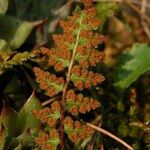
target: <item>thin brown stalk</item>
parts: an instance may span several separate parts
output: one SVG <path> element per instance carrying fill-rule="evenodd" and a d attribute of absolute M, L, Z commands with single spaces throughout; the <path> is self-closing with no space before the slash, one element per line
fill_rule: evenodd
<path fill-rule="evenodd" d="M 130 150 L 134 150 L 131 146 L 121 139 L 113 134 L 101 128 L 89 123 L 86 123 L 87 126 L 96 130 L 112 138 L 123 145 L 128 149 Z"/>
<path fill-rule="evenodd" d="M 59 98 L 58 96 L 56 97 L 54 97 L 45 101 L 40 105 L 45 106 L 51 103 Z"/>
<path fill-rule="evenodd" d="M 31 22 L 32 26 L 35 27 L 45 24 L 47 20 L 46 19 L 42 19 L 40 20 L 36 20 L 38 21 Z"/>

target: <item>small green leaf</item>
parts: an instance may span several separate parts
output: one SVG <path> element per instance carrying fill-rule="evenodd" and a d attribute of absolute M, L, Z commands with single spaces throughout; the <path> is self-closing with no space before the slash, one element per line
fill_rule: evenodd
<path fill-rule="evenodd" d="M 1 39 L 0 40 L 0 51 L 9 50 L 10 49 L 8 44 L 5 40 Z"/>
<path fill-rule="evenodd" d="M 22 150 L 23 147 L 26 146 L 33 147 L 35 146 L 34 135 L 35 133 L 37 137 L 37 133 L 39 132 L 39 128 L 35 128 L 33 129 L 28 129 L 23 131 L 23 133 L 22 133 L 18 136 L 13 138 L 10 144 L 9 145 L 9 149 L 20 150 Z M 20 147 L 21 149 L 19 149 Z"/>
<path fill-rule="evenodd" d="M 0 132 L 0 150 L 3 150 L 5 145 L 6 138 L 8 133 L 2 124 L 1 126 L 0 129 L 1 127 Z"/>
<path fill-rule="evenodd" d="M 47 142 L 50 143 L 55 147 L 57 147 L 58 144 L 60 144 L 60 142 L 59 138 L 55 138 L 51 139 Z"/>
<path fill-rule="evenodd" d="M 80 77 L 79 77 L 74 74 L 72 74 L 70 78 L 71 81 L 76 82 L 80 80 L 81 81 L 85 82 L 87 79 L 88 78 Z"/>
<path fill-rule="evenodd" d="M 54 87 L 57 92 L 58 93 L 62 91 L 63 91 L 64 85 L 62 84 L 58 84 L 54 82 L 52 82 L 48 80 L 46 80 L 48 85 Z"/>
<path fill-rule="evenodd" d="M 74 11 L 78 13 L 82 12 L 81 11 L 81 7 L 78 5 L 77 5 Z"/>
<path fill-rule="evenodd" d="M 28 146 L 26 145 L 32 145 L 34 142 L 34 140 L 29 130 L 25 130 L 22 134 L 17 137 L 16 140 L 18 140 L 18 141 L 22 146 L 24 145 Z"/>
<path fill-rule="evenodd" d="M 6 51 L 3 50 L 1 51 L 0 52 L 0 66 L 3 65 L 3 63 L 7 61 L 11 56 L 13 54 L 12 51 L 8 50 L 4 50 Z M 2 64 L 1 65 L 1 63 L 2 63 Z M 0 68 L 1 68 L 2 67 L 0 67 Z"/>
<path fill-rule="evenodd" d="M 20 53 L 15 54 L 11 59 L 8 59 L 12 56 L 13 52 L 6 50 L 8 51 L 1 51 L 0 54 L 0 75 L 6 71 L 13 68 L 14 66 L 19 65 L 23 65 L 25 62 L 26 61 L 32 58 L 33 57 L 35 57 L 35 54 L 30 52 L 24 51 L 26 52 Z"/>
<path fill-rule="evenodd" d="M 82 141 L 84 142 L 81 143 L 81 147 L 84 148 L 85 148 L 85 147 L 89 141 L 90 141 L 92 137 L 90 137 L 92 136 L 88 137 Z"/>
<path fill-rule="evenodd" d="M 16 135 L 18 132 L 17 120 L 18 118 L 18 113 L 14 111 L 14 110 L 9 107 L 4 103 L 3 106 L 0 118 L 1 132 L 4 132 L 3 135 L 5 136 L 5 139 L 2 140 L 5 140 L 5 143 L 2 144 L 5 144 L 1 147 L 6 147 L 3 149 L 7 149 L 9 144 L 14 136 L 16 136 Z M 3 128 L 2 127 L 6 128 L 5 129 L 5 131 L 3 131 Z"/>
<path fill-rule="evenodd" d="M 23 131 L 29 128 L 33 128 L 39 125 L 40 123 L 40 121 L 32 114 L 32 110 L 37 109 L 41 109 L 42 107 L 40 103 L 36 97 L 35 99 L 34 93 L 33 93 L 26 102 L 22 108 L 19 113 L 18 119 L 18 123 L 20 126 L 20 130 Z"/>
<path fill-rule="evenodd" d="M 104 2 L 97 3 L 96 7 L 98 12 L 98 16 L 97 14 L 98 18 L 100 18 L 102 21 L 102 23 L 100 27 L 99 26 L 99 31 L 102 32 L 106 29 L 103 28 L 105 28 L 105 24 L 107 24 L 107 21 L 110 16 L 114 16 L 112 15 L 118 10 L 119 10 L 120 7 L 119 7 L 118 3 L 114 2 L 109 1 L 111 2 L 108 3 Z"/>
<path fill-rule="evenodd" d="M 9 2 L 8 0 L 1 0 L 0 3 L 0 14 L 5 14 L 7 10 Z"/>
<path fill-rule="evenodd" d="M 116 81 L 115 84 L 114 84 L 117 89 L 119 89 L 123 90 L 127 88 L 141 75 L 145 72 L 149 70 L 150 70 L 150 47 L 146 44 L 134 44 L 132 48 L 129 52 L 124 53 L 119 59 L 118 64 L 118 66 L 115 73 L 115 77 Z"/>
<path fill-rule="evenodd" d="M 62 63 L 64 67 L 69 67 L 69 60 L 64 60 L 66 59 L 56 57 L 56 60 Z"/>
<path fill-rule="evenodd" d="M 115 11 L 119 8 L 117 3 L 113 2 L 108 3 L 104 2 L 99 3 L 97 4 L 98 16 L 100 19 L 105 20 L 106 19 L 114 13 L 114 11 Z"/>
<path fill-rule="evenodd" d="M 55 111 L 53 115 L 53 116 L 55 119 L 59 119 L 61 114 L 60 115 L 60 111 Z"/>
<path fill-rule="evenodd" d="M 13 135 L 12 136 L 16 134 L 17 132 L 16 122 L 17 122 L 18 113 L 14 111 L 14 110 L 9 107 L 4 103 L 1 114 L 0 119 L 0 124 L 1 124 L 6 128 L 4 129 L 8 130 L 9 134 Z"/>
<path fill-rule="evenodd" d="M 0 38 L 5 39 L 3 40 L 7 41 L 10 46 L 11 50 L 14 50 L 20 47 L 25 41 L 29 35 L 31 31 L 33 28 L 33 27 L 32 23 L 31 23 L 27 21 L 20 20 L 14 17 L 10 16 L 8 16 L 0 15 L 0 25 L 1 23 L 0 32 Z"/>
<path fill-rule="evenodd" d="M 87 39 L 85 38 L 80 37 L 78 42 L 80 46 L 81 45 L 85 45 L 85 44 L 87 41 Z"/>

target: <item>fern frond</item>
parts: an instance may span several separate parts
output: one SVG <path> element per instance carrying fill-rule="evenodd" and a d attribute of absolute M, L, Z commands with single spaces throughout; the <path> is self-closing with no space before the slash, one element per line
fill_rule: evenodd
<path fill-rule="evenodd" d="M 60 25 L 63 30 L 63 35 L 53 35 L 53 39 L 56 46 L 50 49 L 46 48 L 42 48 L 37 52 L 39 57 L 46 62 L 50 69 L 52 66 L 56 72 L 61 72 L 63 75 L 63 77 L 58 77 L 55 75 L 36 67 L 33 69 L 36 77 L 36 79 L 42 89 L 44 89 L 47 95 L 51 97 L 56 96 L 58 93 L 62 97 L 55 102 L 60 104 L 59 116 L 55 115 L 51 110 L 53 107 L 52 105 L 51 108 L 45 108 L 40 111 L 34 111 L 34 113 L 46 126 L 48 132 L 54 129 L 60 130 L 60 135 L 59 137 L 61 150 L 65 150 L 64 137 L 64 132 L 66 132 L 70 140 L 75 143 L 76 142 L 84 139 L 92 135 L 93 130 L 88 127 L 83 123 L 78 122 L 73 120 L 70 116 L 76 116 L 81 113 L 85 114 L 85 113 L 95 109 L 100 106 L 100 103 L 92 98 L 88 97 L 84 97 L 80 91 L 86 88 L 89 89 L 104 81 L 104 76 L 98 73 L 94 73 L 91 69 L 91 67 L 96 65 L 97 63 L 102 62 L 105 54 L 97 50 L 99 44 L 106 41 L 106 39 L 103 35 L 96 33 L 92 30 L 96 30 L 99 26 L 101 22 L 96 17 L 97 13 L 96 9 L 93 5 L 91 0 L 83 0 L 84 5 L 84 9 L 77 12 L 73 12 L 72 16 L 70 16 L 64 21 L 60 21 Z M 45 139 L 45 144 L 44 148 L 46 149 L 46 144 L 51 139 Z M 40 143 L 36 142 L 41 148 L 43 147 Z M 51 114 L 45 113 L 48 109 Z M 46 123 L 49 119 L 52 124 Z M 54 145 L 53 149 L 56 149 L 56 145 Z"/>
<path fill-rule="evenodd" d="M 26 62 L 28 60 L 29 60 L 34 57 L 35 57 L 35 54 L 34 54 L 30 52 L 26 52 L 28 51 L 21 53 L 19 53 L 15 54 L 11 59 L 11 55 L 14 53 L 10 51 L 3 51 L 1 52 L 0 53 L 0 75 L 6 71 L 13 68 L 15 66 L 19 65 L 23 65 L 25 61 Z"/>

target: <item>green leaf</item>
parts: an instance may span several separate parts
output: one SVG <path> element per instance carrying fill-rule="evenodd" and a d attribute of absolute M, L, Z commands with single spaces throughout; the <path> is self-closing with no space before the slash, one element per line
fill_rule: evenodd
<path fill-rule="evenodd" d="M 22 19 L 27 19 L 34 20 L 46 18 L 50 17 L 52 10 L 56 10 L 54 9 L 57 8 L 61 6 L 65 1 L 66 0 L 58 0 L 60 1 L 52 0 L 16 0 L 17 12 L 17 16 Z"/>
<path fill-rule="evenodd" d="M 19 140 L 21 137 L 24 139 L 24 142 L 27 142 L 27 140 L 32 143 L 33 141 L 32 137 L 31 137 L 30 133 L 26 133 L 29 128 L 34 128 L 40 125 L 40 121 L 32 114 L 32 110 L 37 109 L 41 109 L 42 107 L 38 100 L 35 98 L 34 94 L 34 92 L 26 102 L 20 111 L 19 114 L 5 104 L 3 106 L 0 118 L 0 124 L 1 128 L 0 133 L 0 150 L 4 147 L 7 149 L 11 142 L 11 146 L 12 146 L 17 143 L 18 143 L 18 140 L 21 141 L 22 139 Z M 17 139 L 14 137 L 18 136 Z M 14 142 L 13 140 L 14 138 Z"/>
<path fill-rule="evenodd" d="M 2 39 L 0 39 L 0 51 L 10 50 L 8 43 L 4 40 Z"/>
<path fill-rule="evenodd" d="M 11 59 L 8 59 L 12 56 L 13 52 L 9 51 L 1 51 L 0 54 L 0 75 L 6 71 L 13 68 L 14 66 L 18 65 L 22 65 L 27 61 L 32 58 L 35 57 L 35 54 L 30 52 L 24 51 L 26 52 L 20 53 L 15 54 Z"/>
<path fill-rule="evenodd" d="M 20 131 L 23 131 L 29 128 L 34 128 L 40 124 L 40 121 L 32 114 L 32 110 L 37 109 L 37 110 L 42 108 L 42 107 L 39 101 L 37 101 L 39 100 L 35 98 L 34 93 L 33 93 L 26 102 L 22 108 L 19 113 L 18 122 L 18 123 L 20 127 Z"/>
<path fill-rule="evenodd" d="M 18 114 L 18 113 L 14 111 L 14 110 L 9 107 L 4 103 L 1 114 L 0 119 L 0 124 L 2 124 L 7 131 L 8 129 L 9 134 L 13 136 L 14 135 L 17 133 L 17 129 L 16 125 Z"/>
<path fill-rule="evenodd" d="M 82 141 L 81 146 L 82 148 L 86 148 L 85 147 L 89 141 L 90 141 L 92 137 L 90 137 L 92 136 L 88 137 Z"/>
<path fill-rule="evenodd" d="M 56 57 L 56 60 L 62 63 L 64 67 L 69 67 L 69 61 L 62 58 Z"/>
<path fill-rule="evenodd" d="M 48 80 L 46 80 L 48 85 L 53 87 L 57 92 L 58 93 L 62 91 L 63 91 L 63 89 L 64 85 L 62 84 L 58 84 L 54 82 L 52 82 Z"/>
<path fill-rule="evenodd" d="M 98 11 L 98 17 L 103 20 L 107 19 L 107 18 L 113 14 L 114 12 L 115 11 L 119 8 L 117 3 L 113 2 L 105 3 L 107 2 L 100 2 L 102 3 L 98 3 L 96 7 Z"/>
<path fill-rule="evenodd" d="M 9 1 L 7 0 L 1 0 L 0 3 L 0 14 L 5 14 L 7 10 Z"/>
<path fill-rule="evenodd" d="M 0 150 L 3 150 L 4 148 L 7 135 L 7 132 L 3 125 L 1 125 L 0 134 Z"/>
<path fill-rule="evenodd" d="M 28 145 L 33 147 L 35 143 L 34 144 L 34 139 L 31 134 L 30 131 L 30 129 L 26 130 L 23 132 L 23 133 L 16 137 L 12 139 L 12 141 L 9 145 L 9 149 L 12 149 L 19 150 L 19 148 L 22 148 L 20 150 L 22 150 L 23 145 L 24 146 L 28 146 Z"/>
<path fill-rule="evenodd" d="M 5 137 L 0 137 L 1 139 L 0 143 L 1 142 L 4 142 L 2 145 L 1 144 L 1 143 L 0 144 L 1 146 L 6 148 L 3 149 L 7 149 L 9 144 L 14 136 L 16 136 L 17 133 L 18 135 L 18 127 L 17 125 L 18 113 L 14 111 L 14 110 L 9 107 L 4 103 L 3 106 L 0 118 L 1 132 L 1 134 Z M 4 126 L 4 130 L 3 128 Z"/>
<path fill-rule="evenodd" d="M 74 12 L 80 13 L 81 12 L 81 8 L 78 4 L 75 8 Z"/>
<path fill-rule="evenodd" d="M 102 23 L 100 27 L 99 26 L 99 31 L 102 32 L 103 32 L 103 31 L 105 27 L 105 25 L 109 17 L 113 15 L 115 12 L 116 11 L 120 8 L 118 4 L 115 2 L 111 2 L 111 1 L 107 3 L 105 2 L 101 2 L 96 5 L 97 10 L 98 12 L 98 16 L 102 21 Z"/>
<path fill-rule="evenodd" d="M 10 16 L 8 16 L 0 15 L 0 25 L 1 23 L 0 32 L 0 38 L 5 39 L 3 40 L 7 41 L 10 46 L 11 50 L 14 50 L 20 47 L 25 41 L 29 35 L 33 28 L 33 27 L 32 23 L 31 23 L 27 21 L 20 20 L 14 17 Z"/>
<path fill-rule="evenodd" d="M 116 70 L 115 76 L 116 81 L 115 84 L 114 84 L 117 89 L 119 89 L 123 90 L 127 88 L 141 75 L 145 72 L 149 70 L 150 70 L 150 47 L 146 44 L 134 44 L 132 48 L 129 52 L 124 53 L 119 59 L 118 64 L 118 66 Z"/>

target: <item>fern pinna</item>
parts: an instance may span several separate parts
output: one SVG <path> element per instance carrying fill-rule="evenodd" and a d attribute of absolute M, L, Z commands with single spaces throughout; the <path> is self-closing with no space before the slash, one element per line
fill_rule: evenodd
<path fill-rule="evenodd" d="M 53 35 L 53 39 L 55 43 L 55 47 L 50 49 L 44 48 L 40 48 L 40 52 L 37 52 L 49 60 L 47 62 L 50 67 L 54 67 L 56 72 L 61 72 L 61 75 L 64 74 L 63 77 L 59 77 L 47 71 L 43 71 L 43 70 L 37 67 L 33 68 L 36 78 L 36 79 L 40 86 L 45 92 L 49 97 L 53 97 L 57 96 L 58 98 L 52 103 L 50 107 L 46 107 L 41 110 L 33 110 L 33 114 L 38 118 L 39 118 L 44 125 L 44 130 L 40 132 L 38 136 L 35 141 L 40 148 L 46 150 L 51 150 L 56 149 L 60 143 L 60 149 L 63 150 L 65 149 L 65 132 L 71 141 L 75 143 L 85 139 L 92 135 L 93 129 L 78 121 L 74 121 L 80 113 L 83 114 L 93 109 L 94 110 L 101 105 L 100 103 L 92 98 L 83 96 L 82 91 L 84 89 L 89 89 L 104 81 L 104 76 L 98 73 L 95 73 L 89 69 L 93 66 L 102 61 L 104 56 L 103 52 L 97 51 L 98 45 L 106 40 L 103 35 L 93 32 L 98 28 L 100 24 L 100 20 L 96 18 L 97 12 L 93 5 L 92 0 L 83 0 L 84 8 L 83 10 L 79 9 L 73 12 L 72 16 L 70 16 L 64 21 L 60 21 L 60 25 L 63 30 L 63 35 Z"/>

